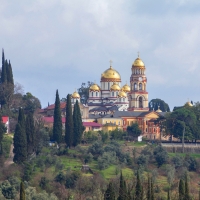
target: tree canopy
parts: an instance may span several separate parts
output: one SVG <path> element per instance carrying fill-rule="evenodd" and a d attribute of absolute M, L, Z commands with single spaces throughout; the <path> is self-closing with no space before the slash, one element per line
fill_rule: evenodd
<path fill-rule="evenodd" d="M 184 128 L 185 126 L 185 139 L 188 140 L 195 139 L 199 138 L 199 130 L 198 130 L 200 126 L 199 125 L 199 119 L 197 119 L 197 116 L 192 108 L 184 107 L 180 107 L 182 108 L 177 109 L 173 112 L 166 116 L 166 133 L 172 135 L 177 138 L 182 138 Z"/>
<path fill-rule="evenodd" d="M 155 111 L 159 109 L 163 111 L 161 112 L 170 112 L 170 109 L 168 104 L 163 100 L 156 98 L 157 99 L 152 99 L 149 103 L 149 110 L 152 111 L 154 110 Z"/>
<path fill-rule="evenodd" d="M 94 83 L 89 81 L 88 81 L 86 85 L 86 83 L 82 83 L 82 84 L 80 88 L 78 88 L 78 92 L 81 97 L 82 101 L 82 103 L 85 103 L 83 104 L 87 103 L 87 101 L 89 97 L 89 90 L 90 86 Z"/>
<path fill-rule="evenodd" d="M 129 135 L 130 136 L 135 137 L 135 138 L 141 135 L 142 133 L 141 129 L 139 127 L 138 123 L 136 122 L 134 123 L 130 126 L 127 127 L 127 131 Z"/>

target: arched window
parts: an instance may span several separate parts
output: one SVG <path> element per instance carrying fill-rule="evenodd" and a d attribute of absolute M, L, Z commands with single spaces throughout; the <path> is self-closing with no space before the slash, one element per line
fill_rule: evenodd
<path fill-rule="evenodd" d="M 110 82 L 108 82 L 108 89 L 110 89 Z"/>
<path fill-rule="evenodd" d="M 139 83 L 139 90 L 142 90 L 142 83 Z"/>
<path fill-rule="evenodd" d="M 125 102 L 125 98 L 123 98 L 124 103 Z"/>
<path fill-rule="evenodd" d="M 112 96 L 114 97 L 114 92 L 112 92 Z"/>
<path fill-rule="evenodd" d="M 93 96 L 93 91 L 92 93 L 92 98 Z"/>
<path fill-rule="evenodd" d="M 137 83 L 134 83 L 134 90 L 137 90 Z"/>
<path fill-rule="evenodd" d="M 118 92 L 116 92 L 116 96 L 118 96 Z"/>
<path fill-rule="evenodd" d="M 96 96 L 98 96 L 98 92 L 96 92 Z"/>
<path fill-rule="evenodd" d="M 139 97 L 139 108 L 143 108 L 143 101 L 142 97 Z"/>
<path fill-rule="evenodd" d="M 148 129 L 146 127 L 146 132 L 148 132 Z"/>

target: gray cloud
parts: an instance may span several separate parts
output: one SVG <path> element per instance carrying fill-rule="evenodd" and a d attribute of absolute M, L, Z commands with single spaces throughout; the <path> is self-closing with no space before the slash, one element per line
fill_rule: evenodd
<path fill-rule="evenodd" d="M 199 100 L 198 88 L 200 87 L 199 79 L 200 69 L 199 70 L 200 61 L 199 54 L 200 50 L 200 46 L 198 38 L 200 34 L 200 28 L 198 24 L 200 20 L 200 3 L 196 0 L 183 0 L 175 1 L 171 0 L 161 1 L 157 0 L 153 1 L 109 0 L 88 0 L 84 1 L 78 0 L 73 1 L 65 0 L 35 0 L 15 2 L 1 0 L 0 17 L 0 44 L 5 50 L 6 57 L 12 61 L 15 80 L 24 85 L 26 91 L 30 91 L 40 99 L 43 106 L 46 106 L 48 101 L 52 103 L 55 97 L 55 90 L 59 88 L 60 96 L 63 97 L 72 92 L 81 85 L 82 82 L 93 81 L 99 82 L 101 73 L 109 67 L 109 60 L 113 59 L 113 65 L 120 73 L 122 77 L 123 83 L 129 80 L 131 73 L 131 64 L 137 56 L 138 50 L 146 66 L 147 70 L 149 99 L 156 98 L 161 98 L 170 104 L 171 109 L 176 105 L 182 105 L 189 98 L 195 101 Z"/>

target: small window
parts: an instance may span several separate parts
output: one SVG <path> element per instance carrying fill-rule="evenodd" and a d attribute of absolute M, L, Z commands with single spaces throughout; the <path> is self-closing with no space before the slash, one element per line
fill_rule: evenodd
<path fill-rule="evenodd" d="M 98 92 L 96 92 L 96 96 L 98 96 Z"/>
<path fill-rule="evenodd" d="M 146 132 L 148 132 L 148 129 L 146 127 Z"/>
<path fill-rule="evenodd" d="M 92 98 L 93 96 L 93 91 L 92 93 Z"/>
<path fill-rule="evenodd" d="M 119 120 L 118 125 L 120 125 L 120 121 Z"/>
<path fill-rule="evenodd" d="M 114 92 L 112 92 L 112 96 L 114 96 Z"/>

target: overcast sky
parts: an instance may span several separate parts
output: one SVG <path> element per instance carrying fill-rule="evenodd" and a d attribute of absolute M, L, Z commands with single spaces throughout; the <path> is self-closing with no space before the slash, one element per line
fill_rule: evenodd
<path fill-rule="evenodd" d="M 109 67 L 109 59 L 113 60 L 113 67 L 121 74 L 122 84 L 129 83 L 132 62 L 137 58 L 137 53 L 139 50 L 141 58 L 145 63 L 148 82 L 147 87 L 149 94 L 149 101 L 153 98 L 158 98 L 162 99 L 169 104 L 171 109 L 175 106 L 181 106 L 189 99 L 195 102 L 200 101 L 200 0 L 194 0 L 80 0 L 22 0 L 18 1 L 4 0 L 0 0 L 0 47 L 4 49 L 6 59 L 10 59 L 12 64 L 15 82 L 18 82 L 24 86 L 25 92 L 30 92 L 35 96 L 39 98 L 44 108 L 49 103 L 54 103 L 56 89 L 58 89 L 61 98 L 70 93 L 74 92 L 75 88 L 79 88 L 82 82 L 95 81 L 99 84 L 100 82 L 101 73 Z"/>

